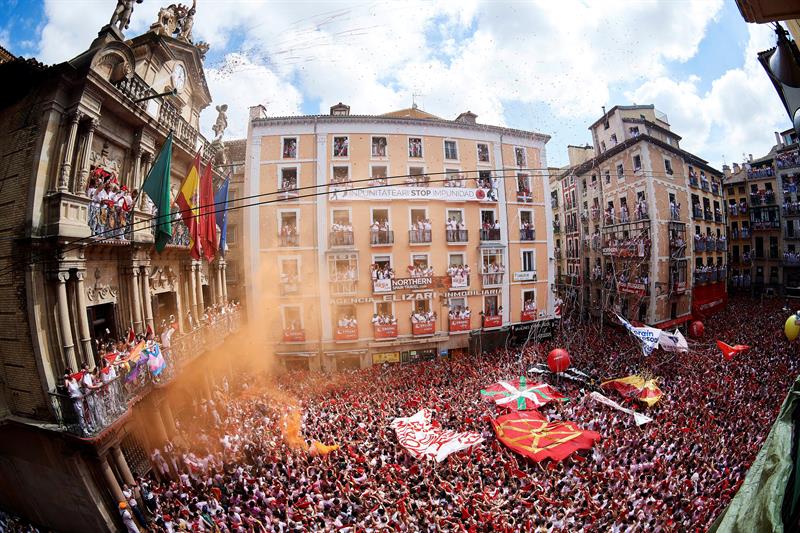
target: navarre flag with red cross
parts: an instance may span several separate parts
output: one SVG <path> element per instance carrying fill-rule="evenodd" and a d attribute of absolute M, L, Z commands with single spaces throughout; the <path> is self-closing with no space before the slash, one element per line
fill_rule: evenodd
<path fill-rule="evenodd" d="M 558 462 L 562 461 L 576 451 L 589 449 L 602 437 L 599 433 L 578 428 L 574 422 L 548 422 L 544 416 L 536 411 L 515 411 L 503 415 L 492 420 L 492 425 L 499 440 L 510 449 L 537 462 L 549 459 Z"/>
<path fill-rule="evenodd" d="M 481 391 L 481 395 L 486 399 L 492 401 L 497 405 L 513 411 L 520 410 L 531 410 L 536 409 L 552 401 L 569 401 L 566 397 L 546 383 L 528 383 L 526 376 L 521 376 L 517 379 L 498 382 Z"/>

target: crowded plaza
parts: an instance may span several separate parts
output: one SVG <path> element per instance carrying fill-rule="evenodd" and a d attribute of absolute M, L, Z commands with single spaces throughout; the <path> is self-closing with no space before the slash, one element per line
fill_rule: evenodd
<path fill-rule="evenodd" d="M 367 369 L 335 373 L 282 372 L 254 357 L 242 357 L 238 368 L 216 380 L 212 399 L 195 401 L 177 422 L 178 436 L 151 454 L 151 472 L 123 490 L 126 500 L 118 504 L 127 531 L 574 531 L 705 531 L 735 495 L 768 432 L 798 367 L 796 344 L 785 339 L 782 326 L 788 311 L 784 300 L 733 297 L 727 309 L 703 321 L 705 331 L 688 339 L 688 353 L 658 350 L 644 356 L 637 339 L 610 321 L 583 323 L 566 306 L 564 317 L 547 342 L 501 347 L 482 354 L 447 357 L 410 365 L 377 365 Z M 508 448 L 493 429 L 496 416 L 514 411 L 481 397 L 494 382 L 526 380 L 559 399 L 536 407 L 551 423 L 569 423 L 597 439 L 562 458 L 533 459 Z M 475 438 L 441 460 L 414 454 L 392 425 L 425 409 L 436 427 Z M 602 383 L 633 374 L 655 379 L 659 393 L 652 405 L 614 392 Z M 557 374 L 546 371 L 547 354 L 557 347 L 569 353 L 570 371 Z M 751 347 L 730 359 L 719 351 L 717 340 Z M 622 411 L 595 400 L 600 393 L 626 407 Z M 457 317 L 469 310 L 453 310 Z"/>

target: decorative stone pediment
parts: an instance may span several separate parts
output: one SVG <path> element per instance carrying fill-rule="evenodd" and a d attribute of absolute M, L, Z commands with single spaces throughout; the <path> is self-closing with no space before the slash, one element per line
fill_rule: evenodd
<path fill-rule="evenodd" d="M 112 83 L 116 84 L 123 80 L 132 76 L 136 65 L 134 54 L 128 45 L 119 41 L 110 41 L 92 58 L 91 68 L 97 72 L 103 77 Z"/>
<path fill-rule="evenodd" d="M 118 287 L 112 286 L 110 282 L 103 274 L 101 268 L 96 268 L 94 272 L 94 283 L 87 283 L 86 292 L 86 296 L 91 305 L 109 303 L 116 303 L 118 294 Z"/>
<path fill-rule="evenodd" d="M 169 265 L 164 267 L 157 267 L 151 272 L 149 280 L 151 293 L 156 294 L 166 292 L 172 292 L 176 291 L 177 275 Z"/>

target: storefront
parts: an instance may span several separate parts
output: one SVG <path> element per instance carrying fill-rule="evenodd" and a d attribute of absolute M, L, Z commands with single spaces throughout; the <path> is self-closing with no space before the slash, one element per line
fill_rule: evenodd
<path fill-rule="evenodd" d="M 319 368 L 317 353 L 313 352 L 277 352 L 276 355 L 278 361 L 283 368 L 288 371 L 301 370 L 318 370 Z"/>
<path fill-rule="evenodd" d="M 416 363 L 433 360 L 437 357 L 437 350 L 434 346 L 434 348 L 419 349 L 406 351 L 402 352 L 401 357 L 401 362 L 405 364 L 408 363 Z"/>

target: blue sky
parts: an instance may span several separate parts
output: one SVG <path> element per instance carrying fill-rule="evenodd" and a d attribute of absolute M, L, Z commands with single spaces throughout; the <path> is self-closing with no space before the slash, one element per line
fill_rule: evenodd
<path fill-rule="evenodd" d="M 600 115 L 602 105 L 653 103 L 669 116 L 673 129 L 685 138 L 682 146 L 716 165 L 741 160 L 741 153 L 764 154 L 774 142 L 773 132 L 790 126 L 769 83 L 754 60 L 754 53 L 775 42 L 767 27 L 745 24 L 733 1 L 711 0 L 632 1 L 612 0 L 574 0 L 519 2 L 465 0 L 449 2 L 269 2 L 200 0 L 195 23 L 195 36 L 212 44 L 205 66 L 215 103 L 229 103 L 230 135 L 244 135 L 247 107 L 261 102 L 272 115 L 322 112 L 340 100 L 350 104 L 354 113 L 377 113 L 410 106 L 413 93 L 423 109 L 448 119 L 469 108 L 483 122 L 539 131 L 553 136 L 546 149 L 549 165 L 566 165 L 566 146 L 589 141 L 587 127 Z M 83 51 L 113 12 L 115 0 L 0 0 L 0 43 L 14 53 L 38 58 L 48 64 L 63 61 Z M 164 1 L 148 0 L 136 6 L 128 36 L 146 31 Z M 214 106 L 202 116 L 203 126 L 210 127 Z"/>

